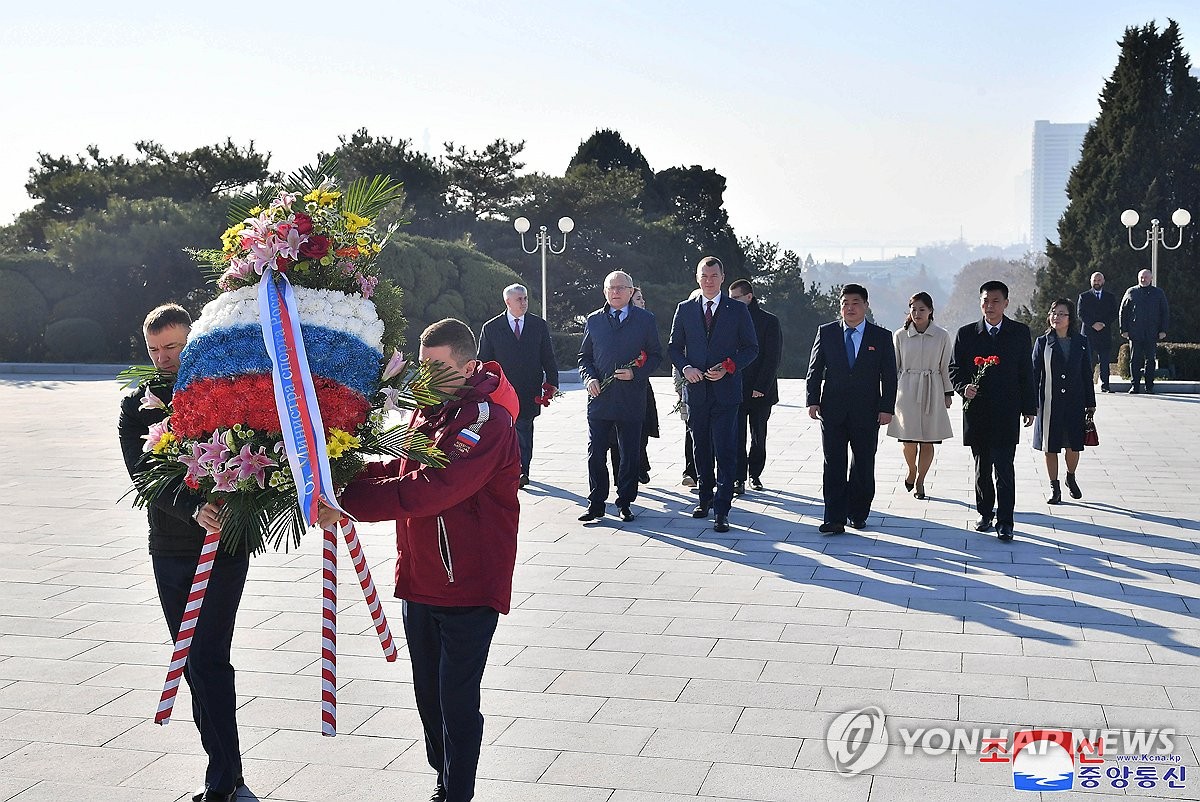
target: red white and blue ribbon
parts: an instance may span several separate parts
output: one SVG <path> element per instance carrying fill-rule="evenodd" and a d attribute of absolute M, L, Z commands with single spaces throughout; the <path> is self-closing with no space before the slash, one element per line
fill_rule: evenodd
<path fill-rule="evenodd" d="M 206 533 L 191 587 L 175 642 L 172 657 L 154 721 L 163 726 L 170 721 L 174 703 L 187 661 L 194 632 L 214 564 L 220 536 L 220 531 Z"/>
<path fill-rule="evenodd" d="M 293 290 L 285 274 L 268 269 L 259 284 L 258 303 L 264 343 L 271 360 L 276 406 L 287 456 L 296 488 L 300 509 L 308 526 L 317 524 L 318 500 L 342 512 L 334 497 L 323 424 L 306 352 Z"/>

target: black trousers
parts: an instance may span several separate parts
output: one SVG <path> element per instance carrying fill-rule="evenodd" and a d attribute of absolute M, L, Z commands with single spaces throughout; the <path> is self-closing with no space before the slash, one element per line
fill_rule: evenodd
<path fill-rule="evenodd" d="M 773 406 L 764 399 L 752 399 L 741 404 L 738 417 L 739 459 L 737 478 L 743 482 L 749 477 L 760 477 L 765 467 L 768 422 Z"/>
<path fill-rule="evenodd" d="M 843 524 L 848 520 L 857 522 L 865 520 L 869 515 L 875 492 L 874 466 L 878 445 L 879 425 L 855 426 L 846 421 L 832 423 L 822 419 L 824 523 Z"/>
<path fill-rule="evenodd" d="M 1132 382 L 1136 387 L 1141 381 L 1144 373 L 1147 386 L 1153 386 L 1156 368 L 1157 339 L 1152 340 L 1130 339 L 1130 367 Z"/>
<path fill-rule="evenodd" d="M 693 480 L 696 479 L 696 471 L 695 467 L 693 445 L 691 431 L 685 426 L 684 451 L 684 463 L 683 476 L 690 476 Z"/>
<path fill-rule="evenodd" d="M 641 421 L 620 421 L 589 418 L 588 468 L 589 482 L 589 509 L 596 511 L 603 510 L 606 504 L 610 487 L 607 460 L 610 439 L 615 431 L 620 454 L 616 501 L 618 507 L 631 505 L 638 495 L 638 475 L 641 456 Z"/>
<path fill-rule="evenodd" d="M 1093 365 L 1098 365 L 1100 382 L 1102 386 L 1108 386 L 1110 378 L 1111 340 L 1107 335 L 1107 328 L 1105 332 L 1106 336 L 1099 338 L 1088 337 L 1089 350 Z"/>
<path fill-rule="evenodd" d="M 415 699 L 424 732 L 428 763 L 437 773 L 437 783 L 445 789 L 448 802 L 467 802 L 473 798 L 485 720 L 480 711 L 481 683 L 499 613 L 490 607 L 447 607 L 427 605 L 406 600 L 403 604 L 403 622 L 412 668 Z"/>
<path fill-rule="evenodd" d="M 516 432 L 521 456 L 521 473 L 528 476 L 530 472 L 530 467 L 533 449 L 534 435 L 534 418 L 519 418 L 514 422 L 514 428 Z"/>
<path fill-rule="evenodd" d="M 712 506 L 716 515 L 727 515 L 732 504 L 734 478 L 737 468 L 737 442 L 736 427 L 739 404 L 721 404 L 709 402 L 704 404 L 690 403 L 688 425 L 693 440 L 693 460 L 696 471 L 700 506 Z"/>
<path fill-rule="evenodd" d="M 1013 525 L 1015 505 L 1015 475 L 1014 464 L 1016 444 L 1000 445 L 971 445 L 975 468 L 976 508 L 981 518 L 989 520 L 994 518 L 998 525 Z"/>
<path fill-rule="evenodd" d="M 236 714 L 235 670 L 231 663 L 231 646 L 236 616 L 248 570 L 248 556 L 233 556 L 219 549 L 196 625 L 183 677 L 191 689 L 193 717 L 208 759 L 204 786 L 218 793 L 232 793 L 236 779 L 242 776 L 242 764 Z M 198 559 L 191 557 L 152 556 L 152 565 L 159 598 L 172 639 L 177 639 Z"/>

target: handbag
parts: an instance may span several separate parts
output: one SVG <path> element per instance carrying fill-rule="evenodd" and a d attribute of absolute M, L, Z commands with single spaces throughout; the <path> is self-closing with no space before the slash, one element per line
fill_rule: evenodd
<path fill-rule="evenodd" d="M 1094 413 L 1088 412 L 1085 418 L 1084 429 L 1084 443 L 1085 447 L 1095 447 L 1099 445 L 1099 439 L 1097 430 L 1094 421 Z"/>

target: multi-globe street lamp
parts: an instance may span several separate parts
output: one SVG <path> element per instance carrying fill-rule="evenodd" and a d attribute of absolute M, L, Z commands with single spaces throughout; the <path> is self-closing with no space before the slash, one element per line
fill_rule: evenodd
<path fill-rule="evenodd" d="M 563 236 L 562 245 L 556 249 L 551 243 L 547 226 L 541 225 L 536 236 L 533 249 L 526 248 L 525 235 L 530 229 L 531 225 L 529 220 L 524 217 L 518 217 L 513 223 L 514 229 L 520 234 L 522 249 L 527 255 L 541 251 L 541 286 L 542 318 L 548 322 L 547 267 L 547 253 L 558 255 L 565 251 L 567 235 L 574 229 L 574 222 L 570 217 L 564 216 L 559 219 L 557 225 Z"/>
<path fill-rule="evenodd" d="M 1151 261 L 1152 283 L 1158 287 L 1158 245 L 1168 250 L 1178 249 L 1182 244 L 1183 230 L 1191 221 L 1191 216 L 1188 210 L 1179 208 L 1172 214 L 1171 221 L 1179 229 L 1179 236 L 1176 245 L 1172 246 L 1165 241 L 1165 232 L 1158 219 L 1152 219 L 1150 228 L 1147 232 L 1145 241 L 1141 246 L 1134 245 L 1132 234 L 1132 228 L 1138 224 L 1140 217 L 1137 211 L 1130 209 L 1125 210 L 1120 217 L 1121 222 L 1127 229 L 1130 246 L 1135 250 L 1141 251 L 1149 247 L 1151 251 Z"/>

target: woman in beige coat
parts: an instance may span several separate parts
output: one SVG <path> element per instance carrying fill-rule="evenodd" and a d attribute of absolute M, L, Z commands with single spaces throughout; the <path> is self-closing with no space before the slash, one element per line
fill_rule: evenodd
<path fill-rule="evenodd" d="M 904 484 L 919 499 L 925 499 L 924 481 L 934 457 L 934 446 L 953 435 L 948 413 L 954 395 L 948 368 L 954 347 L 949 332 L 933 323 L 933 300 L 927 292 L 919 292 L 910 298 L 909 311 L 903 327 L 893 333 L 898 370 L 898 390 L 894 417 L 888 428 L 888 435 L 902 442 L 908 472 Z"/>

